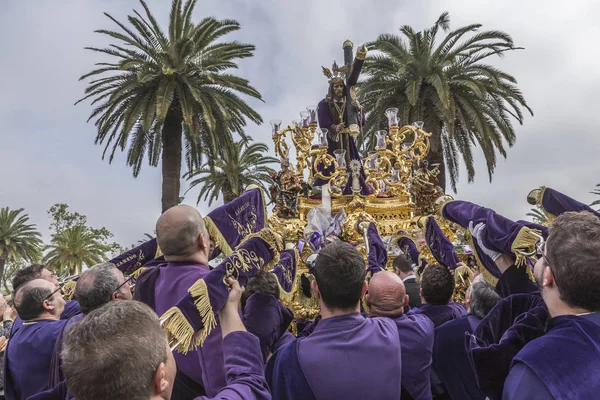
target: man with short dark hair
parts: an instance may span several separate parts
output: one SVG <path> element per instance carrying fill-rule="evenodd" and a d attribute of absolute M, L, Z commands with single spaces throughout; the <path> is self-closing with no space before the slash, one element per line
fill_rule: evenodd
<path fill-rule="evenodd" d="M 420 284 L 416 281 L 416 277 L 414 272 L 412 263 L 409 260 L 404 254 L 399 254 L 394 260 L 393 265 L 394 271 L 402 280 L 404 284 L 406 292 L 409 298 L 409 305 L 411 308 L 415 308 L 421 305 L 420 288 Z"/>
<path fill-rule="evenodd" d="M 15 331 L 7 347 L 4 366 L 5 392 L 7 398 L 13 400 L 24 400 L 32 395 L 48 389 L 48 376 L 54 343 L 66 321 L 59 319 L 66 305 L 58 287 L 47 280 L 41 279 L 34 279 L 20 285 L 15 294 L 15 306 L 24 322 L 22 326 Z"/>
<path fill-rule="evenodd" d="M 92 312 L 71 327 L 65 345 L 64 355 L 68 389 L 75 399 L 95 400 L 112 399 L 170 399 L 176 372 L 176 364 L 157 315 L 147 306 L 137 301 L 127 302 L 112 302 Z M 262 362 L 257 338 L 246 332 L 238 313 L 239 303 L 242 291 L 238 283 L 230 278 L 229 283 L 232 287 L 226 304 L 219 313 L 223 336 L 224 364 L 227 371 L 227 385 L 218 395 L 217 399 L 240 400 L 252 399 L 261 400 L 270 400 L 271 396 L 264 378 Z M 207 399 L 200 396 L 197 400 Z M 122 340 L 115 341 L 116 336 Z"/>
<path fill-rule="evenodd" d="M 504 385 L 503 399 L 586 399 L 597 398 L 600 388 L 600 302 L 600 219 L 588 212 L 567 212 L 562 214 L 551 224 L 547 241 L 539 247 L 539 258 L 534 268 L 534 276 L 544 301 L 552 318 L 544 335 L 526 344 L 513 359 L 509 373 Z"/>
<path fill-rule="evenodd" d="M 434 326 L 432 321 L 424 315 L 420 314 L 405 315 L 404 309 L 410 301 L 409 297 L 405 292 L 404 284 L 396 274 L 386 271 L 381 271 L 373 275 L 369 283 L 369 288 L 366 299 L 370 314 L 374 316 L 387 317 L 394 321 L 398 329 L 401 347 L 402 373 L 401 377 L 402 385 L 402 399 L 428 400 L 432 398 L 431 390 L 430 371 L 432 360 L 434 333 Z"/>
<path fill-rule="evenodd" d="M 339 241 L 327 245 L 318 255 L 314 264 L 314 280 L 311 284 L 314 295 L 319 299 L 322 318 L 308 337 L 300 338 L 283 346 L 273 354 L 267 365 L 266 375 L 274 398 L 291 400 L 302 399 L 362 398 L 399 399 L 401 394 L 401 353 L 397 327 L 393 321 L 387 318 L 366 318 L 360 314 L 360 300 L 367 290 L 365 261 L 360 252 L 350 244 Z"/>
<path fill-rule="evenodd" d="M 485 280 L 482 275 L 478 275 L 468 289 L 465 300 L 467 307 L 467 315 L 448 321 L 435 329 L 435 338 L 433 352 L 433 363 L 435 374 L 439 380 L 439 384 L 433 389 L 439 394 L 445 392 L 452 399 L 483 400 L 487 397 L 479 388 L 468 357 L 465 346 L 465 332 L 473 333 L 482 320 L 502 298 L 496 293 L 494 286 Z"/>
<path fill-rule="evenodd" d="M 152 279 L 145 280 L 139 279 L 136 288 L 136 292 L 150 294 L 143 299 L 160 317 L 183 297 L 187 295 L 189 289 L 197 280 L 202 279 L 211 271 L 208 266 L 210 249 L 210 238 L 203 219 L 195 208 L 185 205 L 178 205 L 167 210 L 158 219 L 156 225 L 157 242 L 168 264 L 166 266 L 143 272 L 140 278 L 149 273 L 154 274 Z M 201 347 L 186 354 L 174 353 L 178 369 L 178 373 L 174 389 L 174 398 L 191 399 L 203 393 L 213 397 L 226 385 L 226 380 L 221 341 L 220 326 L 217 322 L 216 328 L 212 330 Z"/>
<path fill-rule="evenodd" d="M 445 267 L 438 264 L 429 264 L 425 269 L 421 278 L 421 288 L 420 292 L 422 305 L 410 312 L 423 314 L 430 318 L 436 327 L 440 326 L 447 321 L 462 316 L 466 314 L 466 308 L 461 304 L 451 301 L 451 299 L 454 289 L 454 280 L 449 270 Z"/>
<path fill-rule="evenodd" d="M 19 287 L 25 283 L 35 279 L 43 279 L 48 281 L 57 286 L 59 285 L 58 279 L 54 273 L 47 269 L 44 265 L 38 264 L 33 264 L 16 272 L 12 280 L 12 286 L 15 293 Z M 67 300 L 63 312 L 60 317 L 61 319 L 66 320 L 79 313 L 79 304 L 75 301 L 71 301 Z M 15 331 L 22 325 L 22 319 L 18 315 L 14 322 L 12 330 Z"/>

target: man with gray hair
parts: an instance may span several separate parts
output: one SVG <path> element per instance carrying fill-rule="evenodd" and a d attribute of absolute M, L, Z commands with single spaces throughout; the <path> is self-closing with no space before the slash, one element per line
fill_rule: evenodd
<path fill-rule="evenodd" d="M 447 322 L 436 328 L 433 355 L 433 365 L 434 369 L 433 380 L 434 391 L 438 394 L 445 392 L 451 399 L 479 399 L 483 400 L 487 397 L 478 387 L 465 347 L 465 332 L 473 333 L 481 321 L 502 298 L 495 291 L 494 286 L 484 279 L 482 275 L 478 275 L 474 280 L 468 290 L 465 300 L 468 314 L 464 316 Z"/>

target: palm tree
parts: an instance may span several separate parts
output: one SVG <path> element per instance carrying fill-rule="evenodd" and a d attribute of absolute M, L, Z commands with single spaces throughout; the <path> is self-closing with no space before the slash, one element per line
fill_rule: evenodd
<path fill-rule="evenodd" d="M 29 218 L 28 214 L 22 214 L 24 209 L 10 210 L 7 206 L 0 210 L 0 277 L 4 276 L 4 269 L 6 262 L 15 263 L 21 260 L 29 262 L 36 262 L 40 255 L 42 246 L 41 234 L 36 229 L 35 224 L 29 224 Z"/>
<path fill-rule="evenodd" d="M 528 212 L 525 216 L 532 217 L 533 221 L 534 222 L 540 224 L 545 224 L 549 221 L 546 215 L 543 210 L 538 207 L 533 207 L 535 208 L 531 208 L 530 212 Z"/>
<path fill-rule="evenodd" d="M 512 76 L 483 62 L 488 57 L 517 49 L 509 35 L 501 31 L 478 32 L 481 24 L 472 24 L 450 32 L 440 41 L 435 41 L 439 30 L 449 31 L 449 13 L 443 13 L 432 27 L 421 32 L 415 32 L 409 25 L 399 28 L 406 39 L 390 34 L 383 34 L 367 46 L 377 52 L 365 61 L 364 69 L 366 78 L 359 86 L 360 99 L 367 113 L 367 123 L 365 127 L 365 139 L 369 147 L 373 146 L 374 131 L 388 127 L 384 112 L 388 108 L 395 107 L 399 109 L 399 118 L 404 124 L 423 120 L 425 130 L 432 133 L 429 159 L 430 163 L 440 164 L 440 186 L 446 189 L 446 168 L 452 188 L 456 192 L 459 158 L 461 154 L 467 169 L 469 182 L 473 181 L 475 175 L 472 147 L 478 145 L 482 150 L 486 160 L 490 181 L 496 164 L 496 151 L 506 158 L 505 140 L 509 147 L 515 143 L 516 137 L 510 116 L 522 124 L 524 119 L 521 107 L 532 113 Z"/>
<path fill-rule="evenodd" d="M 92 97 L 92 105 L 100 103 L 92 112 L 88 121 L 95 118 L 97 130 L 96 144 L 105 144 L 103 159 L 110 149 L 109 163 L 113 160 L 116 151 L 128 148 L 127 165 L 133 167 L 133 175 L 138 177 L 145 155 L 150 166 L 156 167 L 162 159 L 162 209 L 165 210 L 179 203 L 182 151 L 184 146 L 188 171 L 201 165 L 204 157 L 214 160 L 219 148 L 233 145 L 233 133 L 238 133 L 244 138 L 243 129 L 248 119 L 259 124 L 263 119 L 238 94 L 242 94 L 261 100 L 261 94 L 250 85 L 248 81 L 226 72 L 237 67 L 236 60 L 253 56 L 254 46 L 237 42 L 214 42 L 221 37 L 240 28 L 238 22 L 231 20 L 218 20 L 212 17 L 205 18 L 196 25 L 190 20 L 197 0 L 173 0 L 170 16 L 168 36 L 164 34 L 144 1 L 140 0 L 145 16 L 134 10 L 134 15 L 128 17 L 131 28 L 109 15 L 104 14 L 119 27 L 121 31 L 99 30 L 95 31 L 118 41 L 106 48 L 86 48 L 116 58 L 113 62 L 97 62 L 98 68 L 82 76 L 80 80 L 94 77 L 85 91 L 86 96 L 75 104 Z"/>
<path fill-rule="evenodd" d="M 600 196 L 600 184 L 597 184 L 595 190 L 594 188 L 592 192 L 589 193 L 599 196 Z M 600 205 L 600 200 L 594 200 L 590 205 L 590 207 L 594 207 L 595 206 Z"/>
<path fill-rule="evenodd" d="M 76 225 L 60 232 L 53 237 L 52 244 L 45 247 L 47 252 L 42 261 L 52 270 L 58 274 L 80 274 L 84 265 L 90 267 L 106 260 L 106 253 L 110 250 L 109 246 L 103 243 L 102 238 L 99 234 L 82 225 Z"/>
<path fill-rule="evenodd" d="M 207 164 L 186 174 L 186 178 L 191 181 L 189 190 L 201 184 L 201 189 L 197 200 L 198 204 L 201 200 L 209 200 L 209 207 L 222 194 L 225 203 L 228 203 L 240 195 L 248 185 L 253 184 L 265 189 L 265 184 L 273 184 L 267 165 L 279 162 L 276 158 L 263 155 L 269 149 L 264 143 L 257 143 L 248 145 L 246 141 L 235 143 L 231 148 L 225 148 L 221 158 L 214 160 L 214 169 Z"/>

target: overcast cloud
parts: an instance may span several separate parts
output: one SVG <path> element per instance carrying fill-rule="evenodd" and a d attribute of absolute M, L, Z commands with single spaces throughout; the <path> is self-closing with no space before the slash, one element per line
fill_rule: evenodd
<path fill-rule="evenodd" d="M 320 68 L 343 60 L 341 46 L 346 38 L 357 45 L 376 38 L 379 33 L 398 33 L 399 26 L 408 24 L 419 30 L 429 27 L 443 11 L 450 11 L 452 29 L 471 23 L 483 23 L 483 29 L 503 29 L 513 36 L 516 45 L 526 49 L 493 61 L 495 65 L 514 75 L 535 115 L 516 128 L 517 143 L 499 163 L 490 185 L 483 158 L 477 154 L 475 183 L 468 184 L 463 173 L 455 197 L 488 206 L 513 219 L 523 218 L 530 207 L 524 200 L 529 190 L 543 184 L 564 192 L 584 202 L 590 202 L 594 196 L 588 193 L 600 179 L 598 157 L 600 138 L 597 134 L 600 84 L 600 47 L 596 45 L 600 35 L 600 3 L 596 1 L 370 1 L 349 1 L 201 0 L 195 9 L 195 21 L 209 15 L 239 20 L 243 28 L 231 37 L 257 45 L 256 56 L 240 63 L 239 73 L 261 91 L 265 102 L 252 102 L 265 121 L 263 126 L 248 126 L 248 132 L 256 141 L 271 144 L 268 121 L 277 117 L 289 123 L 307 105 L 316 103 L 325 95 L 327 83 Z M 109 41 L 92 30 L 114 28 L 102 13 L 106 11 L 122 21 L 139 3 L 133 0 L 0 0 L 0 166 L 1 172 L 0 207 L 24 208 L 47 238 L 49 221 L 45 211 L 54 203 L 67 202 L 71 209 L 87 215 L 91 226 L 105 226 L 113 232 L 117 241 L 125 245 L 136 242 L 146 232 L 151 232 L 160 213 L 161 170 L 145 166 L 137 180 L 125 165 L 125 154 L 117 154 L 112 165 L 101 159 L 102 147 L 94 146 L 95 126 L 86 122 L 91 109 L 89 103 L 73 105 L 82 95 L 85 85 L 76 79 L 92 68 L 99 56 L 84 50 L 84 46 L 105 46 Z M 171 3 L 166 0 L 148 0 L 149 6 L 165 28 Z M 197 190 L 186 195 L 185 203 L 195 205 Z M 200 212 L 205 213 L 209 207 L 200 203 Z"/>

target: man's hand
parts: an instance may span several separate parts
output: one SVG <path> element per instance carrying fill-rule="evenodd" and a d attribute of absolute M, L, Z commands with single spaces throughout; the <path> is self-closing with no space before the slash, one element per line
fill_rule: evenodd
<path fill-rule="evenodd" d="M 484 237 L 486 226 L 484 223 L 480 223 L 475 226 L 473 225 L 473 221 L 469 221 L 469 230 L 471 233 L 472 237 L 476 239 L 477 243 L 481 250 L 495 262 L 501 255 L 502 253 L 491 250 L 487 248 L 483 245 L 482 238 Z"/>
<path fill-rule="evenodd" d="M 227 283 L 230 287 L 230 290 L 227 302 L 225 307 L 235 308 L 237 312 L 237 310 L 240 304 L 241 297 L 245 290 L 245 288 L 240 287 L 239 282 L 232 277 L 227 278 Z"/>
<path fill-rule="evenodd" d="M 4 352 L 6 349 L 8 343 L 8 339 L 6 337 L 2 336 L 0 336 L 0 352 Z"/>
<path fill-rule="evenodd" d="M 340 133 L 344 128 L 345 127 L 344 123 L 341 123 L 336 126 L 336 133 Z"/>

